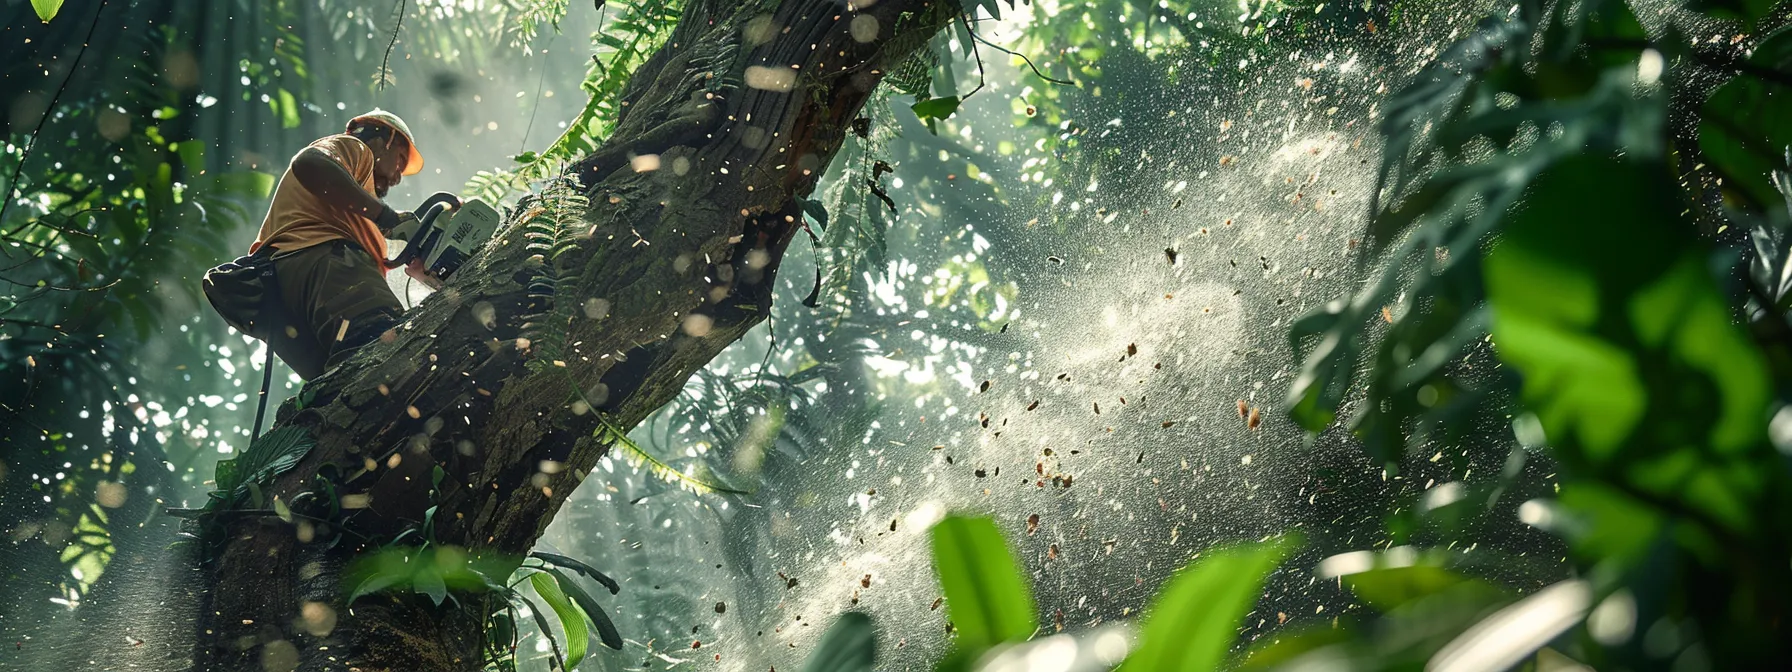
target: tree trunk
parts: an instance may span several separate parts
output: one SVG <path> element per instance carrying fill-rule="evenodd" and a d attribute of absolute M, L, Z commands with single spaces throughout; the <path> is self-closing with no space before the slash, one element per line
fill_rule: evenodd
<path fill-rule="evenodd" d="M 322 498 L 326 480 L 354 507 L 328 523 L 252 515 L 229 516 L 207 575 L 211 583 L 195 653 L 199 669 L 260 669 L 298 663 L 305 669 L 477 669 L 481 663 L 483 599 L 463 594 L 440 608 L 413 594 L 378 594 L 345 605 L 340 573 L 354 557 L 422 522 L 432 505 L 434 543 L 517 557 L 527 553 L 565 499 L 610 447 L 603 422 L 625 432 L 678 394 L 685 380 L 768 315 L 778 263 L 802 224 L 801 198 L 810 194 L 881 75 L 923 46 L 959 9 L 943 0 L 869 0 L 863 8 L 829 0 L 761 1 L 693 0 L 670 40 L 629 81 L 616 132 L 559 186 L 523 200 L 489 247 L 410 314 L 406 324 L 305 388 L 306 406 L 283 408 L 279 424 L 305 427 L 317 445 L 264 493 L 290 503 L 307 490 Z M 589 207 L 570 206 L 555 191 L 585 194 Z M 432 495 L 432 473 L 438 465 L 445 474 Z M 320 542 L 347 530 L 334 548 Z"/>

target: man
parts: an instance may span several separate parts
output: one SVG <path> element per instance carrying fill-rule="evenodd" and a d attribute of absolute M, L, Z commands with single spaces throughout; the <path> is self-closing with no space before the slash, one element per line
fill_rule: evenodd
<path fill-rule="evenodd" d="M 272 247 L 275 272 L 279 282 L 284 325 L 269 343 L 273 350 L 304 379 L 314 378 L 358 348 L 376 339 L 399 322 L 403 307 L 386 282 L 386 237 L 402 237 L 417 227 L 413 214 L 394 210 L 379 200 L 405 176 L 420 172 L 424 163 L 406 123 L 392 113 L 377 109 L 349 120 L 345 133 L 320 139 L 297 153 L 280 181 L 251 253 Z M 406 266 L 406 273 L 433 288 L 441 282 L 416 259 Z"/>

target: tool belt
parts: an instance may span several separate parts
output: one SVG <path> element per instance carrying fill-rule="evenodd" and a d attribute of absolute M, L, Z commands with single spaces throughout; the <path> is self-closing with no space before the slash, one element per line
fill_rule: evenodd
<path fill-rule="evenodd" d="M 243 333 L 267 343 L 267 354 L 263 365 L 264 371 L 251 438 L 260 437 L 272 378 L 274 354 L 272 339 L 285 325 L 279 282 L 275 271 L 274 248 L 264 246 L 254 254 L 243 256 L 207 271 L 202 280 L 202 290 L 213 307 L 232 327 Z"/>
<path fill-rule="evenodd" d="M 273 248 L 264 247 L 256 253 L 241 257 L 206 271 L 202 281 L 203 292 L 214 309 L 230 326 L 247 335 L 268 342 L 283 325 L 280 287 L 275 273 Z"/>

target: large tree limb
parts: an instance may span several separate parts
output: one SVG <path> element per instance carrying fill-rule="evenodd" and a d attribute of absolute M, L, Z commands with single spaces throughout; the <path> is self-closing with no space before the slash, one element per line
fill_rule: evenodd
<path fill-rule="evenodd" d="M 694 0 L 667 45 L 630 79 L 615 134 L 573 171 L 591 206 L 576 218 L 577 243 L 551 259 L 527 247 L 525 228 L 553 199 L 526 198 L 491 244 L 387 337 L 307 387 L 310 407 L 283 410 L 280 423 L 308 428 L 317 446 L 268 493 L 290 502 L 318 486 L 320 474 L 335 469 L 338 495 L 365 495 L 365 508 L 348 512 L 342 524 L 358 536 L 389 540 L 434 507 L 435 542 L 519 556 L 530 548 L 570 493 L 610 447 L 599 437 L 600 415 L 619 428 L 632 427 L 678 394 L 685 380 L 768 315 L 778 264 L 802 221 L 796 198 L 811 193 L 864 102 L 886 72 L 926 43 L 958 9 L 940 0 L 879 0 L 864 7 L 825 0 L 738 4 L 726 0 Z M 424 600 L 378 595 L 359 600 L 352 611 L 341 604 L 340 569 L 362 547 L 346 541 L 332 550 L 314 542 L 326 536 L 271 519 L 233 518 L 215 569 L 198 662 L 220 669 L 247 667 L 291 643 L 309 666 L 363 669 L 476 669 L 483 612 L 432 607 Z M 293 624 L 306 600 L 333 605 L 338 624 L 326 636 L 307 634 Z M 446 471 L 438 495 L 429 494 L 433 467 Z M 574 385 L 598 408 L 583 408 Z"/>

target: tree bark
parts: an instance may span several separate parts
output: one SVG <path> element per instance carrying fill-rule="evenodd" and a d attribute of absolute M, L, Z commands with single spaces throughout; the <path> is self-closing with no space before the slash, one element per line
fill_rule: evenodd
<path fill-rule="evenodd" d="M 356 555 L 419 525 L 432 505 L 434 543 L 519 557 L 528 551 L 567 497 L 609 448 L 602 422 L 626 431 L 677 395 L 685 380 L 768 315 L 778 263 L 802 224 L 801 198 L 811 193 L 882 74 L 919 49 L 960 10 L 945 0 L 867 0 L 866 7 L 829 0 L 761 1 L 692 0 L 669 42 L 630 79 L 615 133 L 564 180 L 590 203 L 568 215 L 553 197 L 525 197 L 486 249 L 409 315 L 406 323 L 305 388 L 305 408 L 283 407 L 279 424 L 305 427 L 318 442 L 301 462 L 264 491 L 289 503 L 309 491 L 321 497 L 325 480 L 354 508 L 328 523 L 250 515 L 229 516 L 213 560 L 195 655 L 199 670 L 283 667 L 289 658 L 305 669 L 477 669 L 481 662 L 483 611 L 480 596 L 457 595 L 460 608 L 405 594 L 368 596 L 344 606 L 341 572 Z M 327 604 L 335 619 L 328 631 L 300 617 L 306 602 Z M 438 465 L 446 474 L 432 495 L 431 474 Z M 345 530 L 337 546 L 321 543 Z"/>

